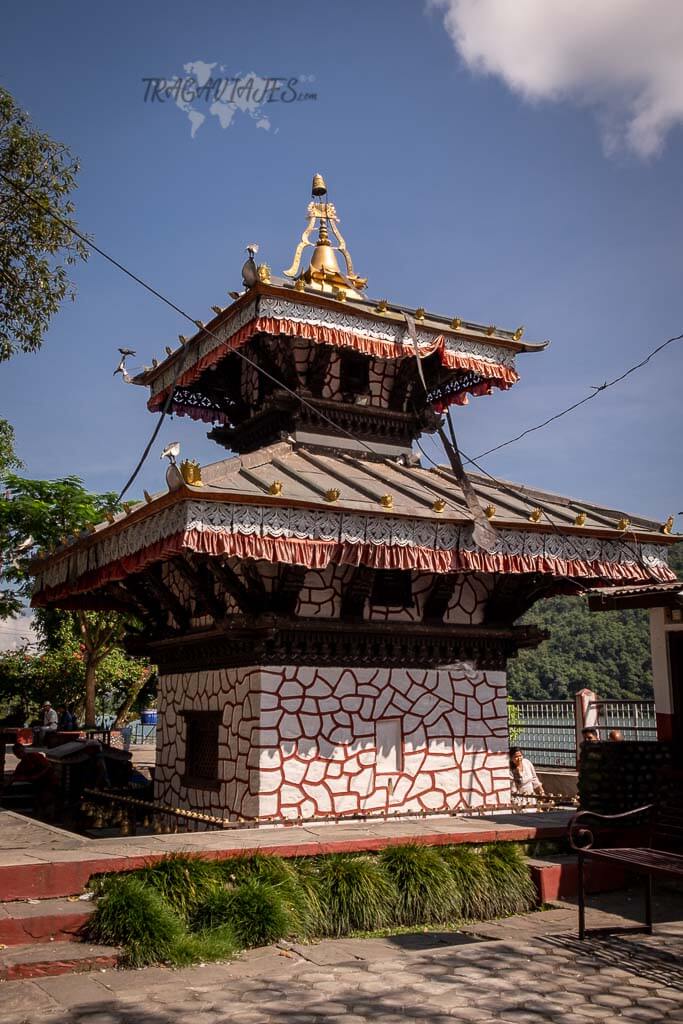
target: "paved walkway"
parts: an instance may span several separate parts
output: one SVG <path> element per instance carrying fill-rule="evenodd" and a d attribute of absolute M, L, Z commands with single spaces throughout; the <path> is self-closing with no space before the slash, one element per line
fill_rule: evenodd
<path fill-rule="evenodd" d="M 173 971 L 161 968 L 132 971 L 111 971 L 0 984 L 0 1024 L 257 1024 L 453 1024 L 476 1021 L 485 1024 L 588 1024 L 592 1021 L 683 1022 L 683 927 L 680 923 L 683 898 L 662 892 L 655 906 L 660 922 L 655 936 L 636 935 L 589 940 L 581 945 L 575 938 L 576 910 L 563 904 L 554 910 L 468 928 L 462 933 L 401 935 L 386 939 L 327 941 L 306 946 L 286 946 L 255 950 L 232 963 Z M 602 909 L 591 910 L 588 924 L 627 923 L 615 913 L 642 911 L 638 893 L 632 898 L 600 897 Z"/>

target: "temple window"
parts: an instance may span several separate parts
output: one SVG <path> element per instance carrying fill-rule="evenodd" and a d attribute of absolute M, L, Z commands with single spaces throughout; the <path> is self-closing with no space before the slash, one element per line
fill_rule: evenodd
<path fill-rule="evenodd" d="M 412 591 L 412 575 L 410 570 L 377 570 L 374 576 L 372 590 L 370 596 L 370 604 L 389 607 L 412 607 L 414 603 Z"/>
<path fill-rule="evenodd" d="M 218 766 L 218 753 L 219 731 L 222 716 L 220 711 L 186 711 L 181 713 L 184 719 L 186 736 L 185 749 L 185 768 L 182 782 L 189 787 L 200 788 L 219 789 Z"/>
<path fill-rule="evenodd" d="M 368 393 L 370 389 L 369 378 L 369 369 L 370 363 L 368 357 L 351 349 L 345 349 L 340 352 L 340 391 L 345 399 Z"/>

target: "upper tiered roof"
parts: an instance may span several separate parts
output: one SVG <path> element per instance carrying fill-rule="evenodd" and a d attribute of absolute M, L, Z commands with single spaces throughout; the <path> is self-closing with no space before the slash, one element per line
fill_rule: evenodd
<path fill-rule="evenodd" d="M 510 330 L 429 312 L 362 295 L 367 281 L 356 274 L 332 203 L 319 201 L 327 195 L 323 180 L 315 175 L 307 225 L 285 278 L 274 278 L 266 264 L 256 265 L 252 254 L 243 269 L 245 291 L 231 294 L 234 301 L 224 308 L 214 307 L 215 316 L 160 362 L 137 376 L 133 382 L 150 388 L 149 409 L 159 412 L 162 408 L 216 425 L 211 436 L 234 450 L 247 451 L 298 431 L 319 434 L 323 444 L 336 434 L 335 443 L 347 446 L 346 431 L 406 450 L 421 431 L 434 429 L 429 416 L 453 404 L 467 404 L 468 396 L 490 394 L 493 389 L 507 389 L 519 379 L 515 364 L 517 354 L 542 350 L 548 343 L 523 343 L 523 329 Z M 308 247 L 313 248 L 309 264 L 303 268 L 302 257 Z M 254 365 L 264 372 L 256 379 L 249 375 Z M 309 237 L 318 222 L 318 238 L 314 244 Z"/>

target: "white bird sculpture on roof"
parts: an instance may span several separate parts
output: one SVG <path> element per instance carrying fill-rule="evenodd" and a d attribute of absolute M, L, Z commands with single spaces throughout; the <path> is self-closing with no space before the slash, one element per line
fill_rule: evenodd
<path fill-rule="evenodd" d="M 180 452 L 180 442 L 175 441 L 168 444 L 161 453 L 160 458 L 167 458 L 171 465 L 175 465 L 177 457 Z"/>

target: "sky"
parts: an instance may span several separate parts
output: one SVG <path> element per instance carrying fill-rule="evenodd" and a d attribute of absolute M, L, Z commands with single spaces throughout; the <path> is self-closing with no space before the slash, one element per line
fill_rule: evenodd
<path fill-rule="evenodd" d="M 245 245 L 253 240 L 276 275 L 288 266 L 302 229 L 314 171 L 324 173 L 357 272 L 369 278 L 368 295 L 507 328 L 526 327 L 525 340 L 552 340 L 546 352 L 519 356 L 520 381 L 511 391 L 477 399 L 453 412 L 461 448 L 474 457 L 577 400 L 683 330 L 681 302 L 683 164 L 683 8 L 677 0 L 601 0 L 600 6 L 538 0 L 394 0 L 242 4 L 233 1 L 94 4 L 68 2 L 15 5 L 5 10 L 0 45 L 0 80 L 42 130 L 68 145 L 81 161 L 75 213 L 80 227 L 102 247 L 197 318 L 209 321 L 211 304 L 227 304 L 227 291 L 240 288 Z M 78 295 L 54 318 L 41 351 L 0 365 L 1 414 L 13 422 L 26 475 L 39 478 L 76 474 L 93 490 L 118 490 L 128 478 L 157 420 L 146 409 L 146 392 L 112 375 L 121 345 L 138 351 L 132 366 L 149 363 L 189 329 L 179 316 L 94 254 L 72 272 Z M 671 345 L 643 369 L 576 412 L 483 461 L 490 473 L 661 520 L 683 509 L 680 467 L 683 342 Z M 200 97 L 187 112 L 172 102 L 145 102 L 145 79 L 184 76 L 189 65 L 215 64 L 214 77 L 297 77 L 297 91 L 317 97 L 238 111 L 225 126 Z M 213 461 L 224 456 L 199 423 L 177 418 L 166 423 L 131 493 L 164 489 L 163 445 L 178 438 L 184 457 Z"/>

